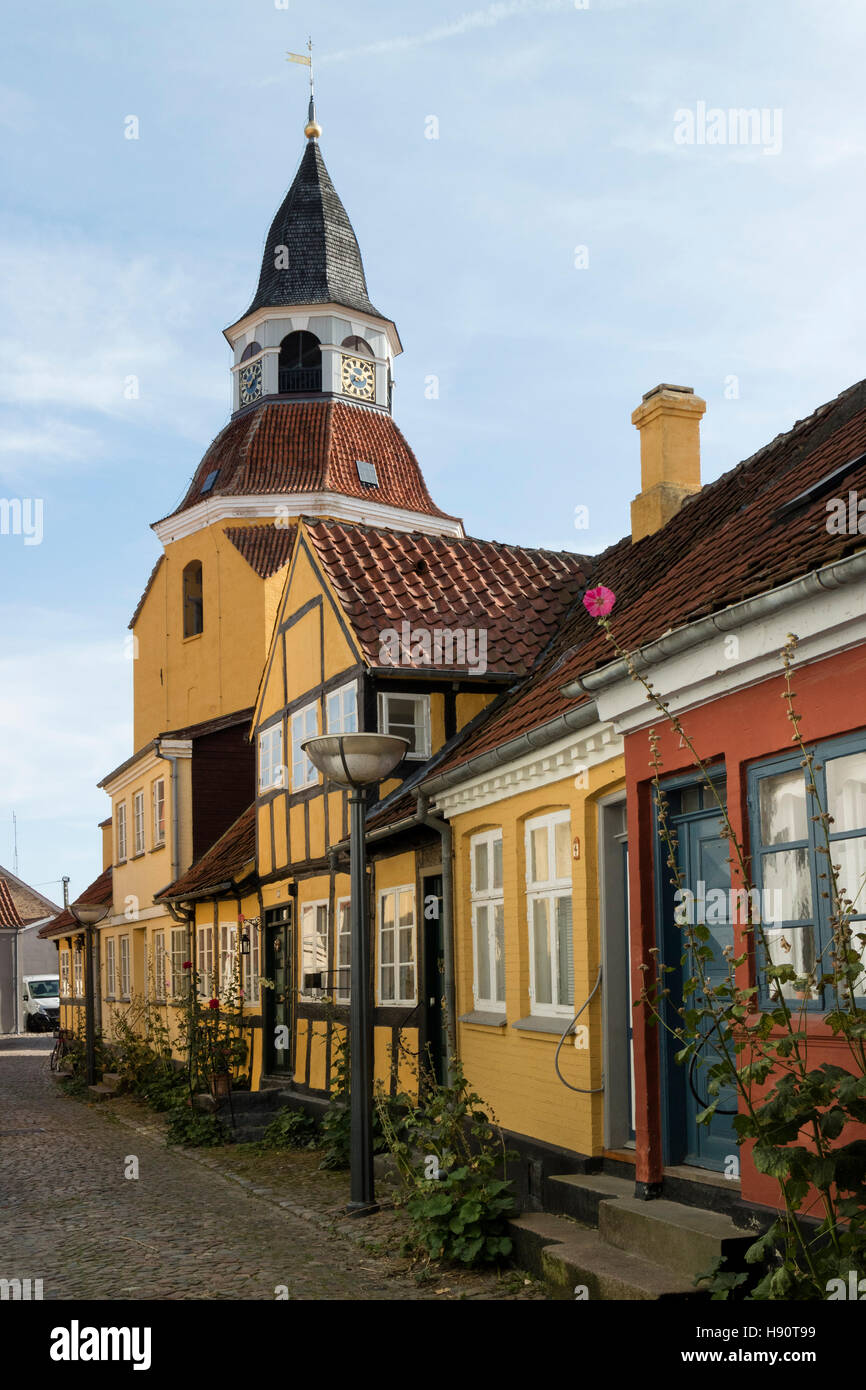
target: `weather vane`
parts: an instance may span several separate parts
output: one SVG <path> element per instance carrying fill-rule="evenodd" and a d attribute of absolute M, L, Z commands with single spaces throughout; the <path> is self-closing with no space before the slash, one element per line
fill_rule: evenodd
<path fill-rule="evenodd" d="M 298 54 L 291 52 L 287 52 L 287 61 L 305 65 L 309 68 L 310 96 L 308 114 L 308 122 L 305 128 L 305 133 L 308 139 L 316 139 L 321 135 L 322 131 L 316 120 L 314 86 L 313 49 L 311 36 L 308 40 L 308 55 Z"/>

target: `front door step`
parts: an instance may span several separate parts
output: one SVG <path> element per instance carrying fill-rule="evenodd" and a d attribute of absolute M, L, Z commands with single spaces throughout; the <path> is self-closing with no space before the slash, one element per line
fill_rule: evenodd
<path fill-rule="evenodd" d="M 545 1213 L 528 1213 L 509 1222 L 517 1264 L 544 1278 L 553 1299 L 570 1300 L 587 1298 L 594 1301 L 642 1301 L 664 1299 L 693 1299 L 702 1297 L 690 1280 L 662 1266 L 610 1245 L 595 1231 L 563 1218 Z"/>
<path fill-rule="evenodd" d="M 709 1268 L 713 1260 L 723 1255 L 731 1259 L 742 1255 L 755 1238 L 737 1228 L 728 1216 L 664 1199 L 645 1201 L 629 1196 L 600 1202 L 598 1213 L 599 1236 L 612 1246 L 660 1264 L 677 1274 L 693 1277 Z"/>
<path fill-rule="evenodd" d="M 545 1210 L 552 1213 L 569 1216 L 586 1225 L 597 1226 L 599 1205 L 606 1199 L 632 1198 L 634 1193 L 634 1181 L 599 1172 L 591 1174 L 566 1174 L 549 1177 L 545 1189 Z"/>

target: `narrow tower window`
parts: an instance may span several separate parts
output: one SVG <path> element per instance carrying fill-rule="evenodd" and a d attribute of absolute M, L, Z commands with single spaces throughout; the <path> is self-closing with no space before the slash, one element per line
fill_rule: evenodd
<path fill-rule="evenodd" d="M 244 348 L 241 357 L 241 362 L 247 361 L 247 360 L 261 352 L 261 346 L 257 341 L 253 341 Z"/>
<path fill-rule="evenodd" d="M 183 569 L 183 618 L 184 638 L 202 633 L 203 629 L 202 566 L 200 562 L 192 561 Z"/>
<path fill-rule="evenodd" d="M 321 350 L 319 340 L 314 334 L 304 331 L 297 331 L 286 336 L 281 342 L 279 356 L 279 393 L 321 391 L 322 377 Z"/>

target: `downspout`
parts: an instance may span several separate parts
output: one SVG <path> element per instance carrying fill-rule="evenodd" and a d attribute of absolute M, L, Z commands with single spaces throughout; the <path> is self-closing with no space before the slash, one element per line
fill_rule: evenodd
<path fill-rule="evenodd" d="M 456 1053 L 456 1003 L 453 922 L 453 871 L 452 867 L 453 833 L 449 823 L 429 812 L 429 797 L 420 790 L 417 794 L 417 821 L 440 835 L 442 849 L 444 980 L 446 1015 L 446 1059 L 448 1079 L 453 1079 L 452 1066 Z"/>
<path fill-rule="evenodd" d="M 160 757 L 169 763 L 171 768 L 172 845 L 171 882 L 175 882 L 179 875 L 180 849 L 179 798 L 179 782 L 177 766 L 179 759 L 177 754 L 165 752 L 160 742 L 157 750 Z"/>

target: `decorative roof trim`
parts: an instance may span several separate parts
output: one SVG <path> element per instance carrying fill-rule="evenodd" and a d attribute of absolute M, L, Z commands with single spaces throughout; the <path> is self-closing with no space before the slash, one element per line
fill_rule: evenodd
<path fill-rule="evenodd" d="M 151 525 L 163 545 L 191 535 L 207 527 L 223 521 L 248 519 L 273 520 L 277 513 L 291 517 L 314 516 L 404 531 L 421 531 L 430 534 L 464 537 L 462 519 L 441 517 L 407 510 L 334 492 L 285 493 L 253 495 L 222 495 L 201 501 L 186 509 Z"/>

